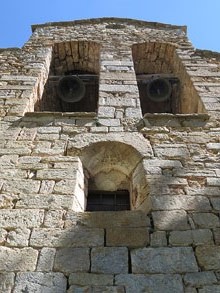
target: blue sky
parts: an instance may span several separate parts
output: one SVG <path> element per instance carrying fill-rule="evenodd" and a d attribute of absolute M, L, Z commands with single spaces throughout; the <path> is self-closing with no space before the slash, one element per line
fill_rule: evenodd
<path fill-rule="evenodd" d="M 130 18 L 180 25 L 187 25 L 188 29 L 188 35 L 195 48 L 211 50 L 220 52 L 220 0 L 126 0 L 1 0 L 0 31 L 0 48 L 13 47 L 21 47 L 27 41 L 31 34 L 31 25 L 57 21 L 67 21 L 79 19 L 102 17 L 117 17 Z"/>

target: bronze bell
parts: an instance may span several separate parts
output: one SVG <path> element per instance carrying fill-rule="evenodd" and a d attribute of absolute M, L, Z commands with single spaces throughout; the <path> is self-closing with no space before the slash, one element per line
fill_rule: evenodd
<path fill-rule="evenodd" d="M 79 77 L 75 76 L 65 76 L 61 78 L 58 83 L 58 94 L 62 101 L 70 103 L 74 103 L 80 101 L 85 95 L 86 90 L 85 85 L 81 79 Z"/>
<path fill-rule="evenodd" d="M 147 87 L 147 95 L 149 98 L 151 100 L 155 102 L 161 102 L 165 101 L 170 98 L 172 90 L 171 84 L 170 84 L 169 80 L 168 80 L 164 78 L 157 78 L 148 82 Z"/>

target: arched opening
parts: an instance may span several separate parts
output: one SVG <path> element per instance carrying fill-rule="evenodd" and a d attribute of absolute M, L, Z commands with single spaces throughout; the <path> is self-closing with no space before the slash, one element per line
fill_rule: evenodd
<path fill-rule="evenodd" d="M 85 185 L 85 209 L 89 210 L 87 203 L 96 205 L 95 210 L 141 210 L 148 211 L 150 210 L 148 185 L 146 179 L 146 175 L 142 163 L 142 157 L 140 153 L 131 146 L 123 143 L 114 141 L 108 142 L 97 142 L 83 149 L 81 156 L 82 163 L 84 167 Z M 101 209 L 97 209 L 99 205 Z M 94 198 L 91 200 L 90 196 Z"/>
<path fill-rule="evenodd" d="M 99 70 L 100 49 L 100 45 L 91 41 L 70 41 L 68 42 L 57 43 L 53 45 L 52 57 L 48 79 L 45 85 L 43 94 L 41 98 L 35 105 L 35 111 L 69 112 L 96 112 L 98 107 Z"/>
<path fill-rule="evenodd" d="M 152 42 L 147 42 L 145 43 L 140 43 L 132 45 L 132 52 L 140 99 L 142 111 L 143 115 L 147 113 L 168 113 L 176 114 L 205 113 L 204 107 L 192 81 L 189 76 L 183 63 L 179 55 L 178 47 L 176 45 L 168 43 Z"/>

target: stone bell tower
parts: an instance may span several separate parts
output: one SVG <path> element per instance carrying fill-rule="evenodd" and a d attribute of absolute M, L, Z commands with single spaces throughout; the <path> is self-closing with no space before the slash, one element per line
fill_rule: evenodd
<path fill-rule="evenodd" d="M 128 19 L 102 18 L 36 25 L 32 26 L 33 34 L 22 49 L 0 49 L 0 56 L 0 208 L 0 292 L 9 293 L 66 293 L 82 292 L 135 293 L 147 292 L 200 293 L 220 292 L 220 140 L 220 54 L 214 52 L 195 50 L 187 38 L 186 27 Z"/>

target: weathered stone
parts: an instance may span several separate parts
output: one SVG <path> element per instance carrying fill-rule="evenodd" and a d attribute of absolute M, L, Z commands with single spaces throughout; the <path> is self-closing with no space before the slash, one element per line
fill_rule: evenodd
<path fill-rule="evenodd" d="M 46 228 L 50 228 L 54 227 L 58 228 L 62 228 L 64 224 L 63 218 L 65 211 L 59 210 L 50 210 L 45 213 L 44 223 L 44 227 Z"/>
<path fill-rule="evenodd" d="M 75 197 L 70 195 L 50 194 L 23 194 L 19 196 L 19 200 L 16 204 L 16 208 L 22 208 L 37 209 L 35 208 L 44 209 L 73 209 L 73 208 L 76 204 L 76 199 Z"/>
<path fill-rule="evenodd" d="M 207 246 L 198 246 L 196 249 L 196 255 L 198 262 L 199 266 L 204 270 L 219 270 L 220 268 L 220 246 L 209 246 L 205 245 Z"/>
<path fill-rule="evenodd" d="M 44 292 L 53 293 L 51 292 L 58 293 L 66 293 L 66 289 L 67 283 L 66 279 L 64 275 L 58 272 L 45 273 L 39 272 L 22 273 L 24 272 L 17 274 L 14 291 L 15 293 L 26 292 Z"/>
<path fill-rule="evenodd" d="M 135 273 L 165 273 L 163 272 L 170 273 L 175 273 L 194 272 L 198 271 L 198 269 L 195 257 L 192 248 L 180 247 L 174 247 L 172 248 L 148 248 L 136 249 L 131 251 L 131 258 L 132 272 Z M 179 261 L 181 258 L 181 262 Z"/>
<path fill-rule="evenodd" d="M 85 273 L 74 273 L 69 275 L 69 284 L 71 285 L 90 286 L 107 286 L 113 285 L 114 277 L 114 275 L 107 274 L 103 274 Z"/>
<path fill-rule="evenodd" d="M 175 195 L 171 196 L 167 195 L 162 195 L 164 196 L 153 196 L 151 197 L 152 205 L 152 209 L 155 210 L 187 210 L 206 211 L 211 209 L 211 207 L 208 198 L 203 196 L 190 196 L 184 195 L 186 196 L 179 195 Z"/>
<path fill-rule="evenodd" d="M 6 247 L 2 246 L 4 247 L 0 247 L 0 271 L 8 272 L 13 271 L 33 271 L 36 269 L 36 265 L 38 256 L 38 251 L 33 249 L 29 247 L 20 249 L 16 248 L 10 248 Z"/>
<path fill-rule="evenodd" d="M 0 292 L 9 293 L 13 292 L 12 291 L 13 286 L 14 288 L 14 284 L 15 274 L 13 273 L 0 273 Z"/>
<path fill-rule="evenodd" d="M 49 180 L 53 180 L 70 179 L 76 179 L 77 175 L 77 170 L 73 168 L 71 169 L 55 169 L 39 170 L 37 171 L 36 178 L 41 180 L 45 179 Z"/>
<path fill-rule="evenodd" d="M 142 292 L 167 293 L 183 293 L 184 291 L 182 281 L 182 279 L 180 275 L 173 274 L 171 275 L 167 274 L 153 275 L 133 274 L 135 275 L 127 274 L 123 274 L 115 276 L 116 282 L 115 280 L 116 285 L 121 285 L 125 286 L 126 290 L 126 293 Z"/>
<path fill-rule="evenodd" d="M 28 179 L 24 180 L 13 180 L 5 182 L 3 186 L 3 190 L 6 192 L 8 192 L 16 194 L 25 194 L 36 193 L 39 191 L 40 185 L 40 181 L 36 180 Z"/>
<path fill-rule="evenodd" d="M 44 215 L 44 211 L 35 209 L 35 210 L 28 209 L 14 210 L 16 209 L 10 210 L 2 209 L 0 215 L 0 226 L 4 228 L 24 228 L 39 227 L 43 222 Z"/>
<path fill-rule="evenodd" d="M 22 228 L 18 228 L 13 231 L 9 231 L 7 238 L 7 242 L 6 240 L 7 246 L 11 246 L 22 247 L 28 246 L 30 234 L 31 232 L 30 230 L 25 228 L 21 229 Z"/>
<path fill-rule="evenodd" d="M 198 287 L 215 283 L 217 282 L 217 279 L 214 273 L 215 272 L 198 272 L 196 273 L 189 273 L 185 274 L 184 278 L 184 282 L 187 286 L 191 286 Z"/>
<path fill-rule="evenodd" d="M 39 257 L 39 259 L 37 265 L 37 271 L 41 271 L 48 272 L 52 271 L 53 267 L 54 261 L 56 250 L 57 249 L 53 248 L 43 247 L 40 252 Z"/>
<path fill-rule="evenodd" d="M 200 288 L 198 292 L 201 293 L 220 293 L 220 285 L 208 285 L 210 286 L 204 286 L 201 290 Z"/>
<path fill-rule="evenodd" d="M 0 228 L 0 244 L 3 245 L 4 245 L 5 241 L 6 243 L 6 238 L 8 233 L 5 229 Z"/>
<path fill-rule="evenodd" d="M 213 213 L 193 213 L 192 216 L 193 220 L 195 224 L 198 228 L 215 228 L 220 227 L 220 220 L 218 216 L 217 216 Z"/>
<path fill-rule="evenodd" d="M 145 228 L 129 228 L 123 227 L 121 228 L 115 227 L 113 228 L 107 228 L 106 231 L 106 246 L 114 246 L 135 247 L 143 247 L 149 244 L 149 231 Z"/>
<path fill-rule="evenodd" d="M 112 274 L 127 273 L 128 271 L 128 253 L 127 248 L 123 247 L 114 248 L 110 247 L 97 247 L 92 249 L 91 254 L 91 272 L 96 273 Z"/>
<path fill-rule="evenodd" d="M 167 241 L 166 232 L 162 231 L 155 231 L 154 233 L 150 234 L 150 245 L 153 247 L 158 247 L 167 246 Z"/>
<path fill-rule="evenodd" d="M 207 229 L 200 229 L 196 230 L 178 231 L 172 231 L 170 232 L 169 243 L 174 246 L 184 246 L 195 245 L 210 244 L 214 244 L 213 241 L 213 236 L 211 230 Z"/>
<path fill-rule="evenodd" d="M 214 236 L 215 242 L 216 245 L 220 245 L 220 228 L 215 228 L 217 229 L 213 229 Z"/>
<path fill-rule="evenodd" d="M 146 214 L 147 213 L 145 213 L 141 211 L 121 211 L 120 213 L 116 212 L 101 212 L 95 212 L 97 213 L 91 212 L 79 213 L 68 211 L 67 215 L 66 216 L 66 223 L 68 226 L 72 226 L 72 225 L 77 223 L 77 224 L 89 227 L 107 228 L 120 227 L 149 227 L 150 225 L 150 221 Z"/>
<path fill-rule="evenodd" d="M 81 272 L 89 272 L 90 266 L 90 253 L 89 248 L 63 248 L 58 250 L 57 251 L 55 256 L 54 269 L 57 271 L 66 273 Z"/>
<path fill-rule="evenodd" d="M 122 286 L 88 286 L 79 287 L 79 286 L 72 285 L 67 292 L 70 293 L 77 293 L 75 292 L 84 293 L 99 293 L 103 292 L 108 293 L 125 293 L 124 287 Z"/>
<path fill-rule="evenodd" d="M 57 228 L 44 228 L 34 229 L 31 235 L 30 241 L 30 245 L 34 247 L 45 247 L 43 246 L 50 247 L 89 247 L 100 246 L 104 244 L 104 233 L 103 229 L 93 228 L 77 227 L 73 227 L 70 229 L 65 229 L 65 230 Z"/>
<path fill-rule="evenodd" d="M 165 211 L 153 212 L 152 214 L 155 228 L 161 230 L 185 230 L 190 229 L 187 219 L 187 214 L 185 211 L 181 210 L 173 211 Z"/>

